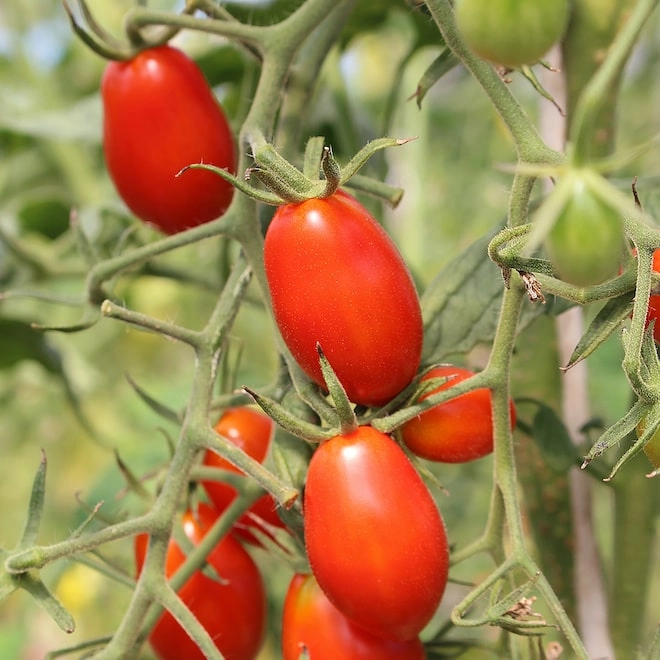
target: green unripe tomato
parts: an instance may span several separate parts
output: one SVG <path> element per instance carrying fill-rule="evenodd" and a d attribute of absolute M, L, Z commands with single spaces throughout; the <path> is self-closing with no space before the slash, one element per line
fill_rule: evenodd
<path fill-rule="evenodd" d="M 569 9 L 569 0 L 456 0 L 456 7 L 455 11 L 457 26 L 466 43 L 477 55 L 493 63 L 512 68 L 538 61 L 550 48 L 556 42 L 562 38 L 567 24 Z"/>
<path fill-rule="evenodd" d="M 648 441 L 644 447 L 643 450 L 655 470 L 660 469 L 660 430 L 659 428 Z M 637 426 L 636 430 L 638 438 L 642 436 L 646 427 L 646 418 L 643 418 Z"/>
<path fill-rule="evenodd" d="M 568 197 L 546 239 L 546 249 L 559 277 L 566 282 L 578 286 L 589 286 L 601 283 L 617 276 L 624 242 L 623 220 L 618 212 L 607 204 L 599 197 L 579 171 L 570 174 L 570 179 L 559 185 L 569 188 Z"/>

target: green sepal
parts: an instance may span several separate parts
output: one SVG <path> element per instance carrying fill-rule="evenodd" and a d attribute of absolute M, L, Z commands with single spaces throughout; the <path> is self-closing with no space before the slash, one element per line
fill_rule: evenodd
<path fill-rule="evenodd" d="M 285 430 L 294 435 L 310 442 L 320 442 L 329 439 L 337 434 L 337 430 L 324 430 L 316 425 L 302 420 L 291 413 L 280 404 L 271 398 L 263 396 L 252 390 L 246 387 L 242 387 L 243 391 L 251 397 L 263 411 Z"/>
<path fill-rule="evenodd" d="M 601 455 L 614 446 L 618 445 L 626 436 L 634 431 L 637 425 L 653 406 L 642 401 L 637 401 L 629 411 L 625 415 L 606 430 L 591 448 L 585 457 L 581 467 L 583 469 L 593 460 Z"/>
<path fill-rule="evenodd" d="M 324 380 L 337 412 L 342 435 L 347 434 L 356 430 L 358 425 L 353 407 L 349 400 L 345 390 L 343 386 L 337 377 L 319 343 L 317 341 L 316 348 L 319 358 L 320 366 Z"/>
<path fill-rule="evenodd" d="M 42 449 L 42 457 L 37 471 L 34 478 L 29 505 L 28 516 L 20 541 L 16 549 L 19 550 L 27 549 L 36 545 L 43 512 L 45 497 L 45 486 L 47 466 L 47 462 L 45 453 Z"/>
<path fill-rule="evenodd" d="M 42 581 L 31 573 L 24 573 L 15 578 L 19 586 L 30 594 L 44 609 L 58 626 L 65 632 L 72 633 L 75 631 L 75 621 L 71 615 L 60 602 L 46 587 Z"/>
<path fill-rule="evenodd" d="M 589 356 L 618 328 L 625 319 L 629 317 L 632 311 L 634 299 L 634 290 L 607 301 L 597 314 L 579 341 L 564 369 L 568 369 Z"/>

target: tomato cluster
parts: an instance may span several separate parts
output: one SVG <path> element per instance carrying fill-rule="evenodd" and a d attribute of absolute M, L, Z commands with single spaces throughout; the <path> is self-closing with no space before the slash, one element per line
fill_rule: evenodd
<path fill-rule="evenodd" d="M 265 634 L 267 599 L 260 571 L 248 553 L 232 535 L 226 535 L 207 557 L 206 562 L 217 574 L 212 577 L 198 569 L 177 593 L 207 631 L 224 657 L 236 660 L 254 660 L 260 648 Z M 205 657 L 186 632 L 169 612 L 164 612 L 150 633 L 149 642 L 160 660 L 201 660 Z M 201 503 L 196 511 L 187 511 L 183 518 L 183 529 L 189 540 L 195 545 L 199 544 L 219 515 L 212 507 Z M 185 560 L 185 554 L 173 540 L 169 544 L 166 563 L 166 577 L 172 576 Z M 148 545 L 148 536 L 143 534 L 136 537 L 135 550 L 138 573 L 142 570 Z"/>
<path fill-rule="evenodd" d="M 209 221 L 223 214 L 232 199 L 234 187 L 213 173 L 201 170 L 189 170 L 177 178 L 178 173 L 186 166 L 197 163 L 210 164 L 234 172 L 236 165 L 235 147 L 231 129 L 223 111 L 198 66 L 180 50 L 166 45 L 142 51 L 128 61 L 111 61 L 105 69 L 101 86 L 103 109 L 103 147 L 108 171 L 122 199 L 137 217 L 170 235 Z"/>

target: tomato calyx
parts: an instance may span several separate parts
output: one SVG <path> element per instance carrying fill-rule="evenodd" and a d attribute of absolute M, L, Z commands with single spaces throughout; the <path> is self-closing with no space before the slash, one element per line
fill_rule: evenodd
<path fill-rule="evenodd" d="M 335 159 L 330 146 L 324 144 L 323 138 L 316 136 L 310 138 L 305 151 L 303 169 L 299 169 L 283 157 L 257 130 L 249 139 L 254 164 L 246 170 L 242 179 L 227 171 L 208 164 L 195 164 L 183 168 L 179 175 L 190 169 L 201 169 L 213 172 L 256 201 L 273 206 L 280 206 L 288 204 L 299 204 L 310 199 L 331 197 L 341 186 L 346 185 L 380 198 L 393 207 L 397 205 L 403 194 L 402 189 L 356 174 L 374 153 L 387 147 L 400 146 L 416 138 L 397 139 L 393 138 L 382 138 L 371 141 L 356 153 L 346 165 L 341 168 Z M 259 188 L 249 183 L 254 175 L 267 189 Z"/>
<path fill-rule="evenodd" d="M 302 419 L 290 411 L 277 401 L 262 395 L 246 387 L 242 388 L 244 392 L 251 396 L 267 415 L 288 432 L 309 442 L 320 443 L 340 434 L 344 435 L 355 431 L 358 427 L 358 421 L 353 406 L 349 400 L 345 390 L 331 366 L 320 344 L 318 342 L 316 346 L 321 368 L 328 392 L 332 401 L 331 409 L 334 414 L 328 429 Z"/>

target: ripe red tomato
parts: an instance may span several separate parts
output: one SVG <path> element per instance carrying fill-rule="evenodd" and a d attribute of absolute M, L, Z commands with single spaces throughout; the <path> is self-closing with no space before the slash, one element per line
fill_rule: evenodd
<path fill-rule="evenodd" d="M 481 458 L 493 451 L 493 426 L 490 389 L 481 388 L 454 398 L 427 411 L 407 422 L 401 428 L 402 440 L 413 453 L 428 460 L 450 463 L 461 463 Z M 475 374 L 471 371 L 451 365 L 444 365 L 431 370 L 422 380 L 441 377 L 453 377 L 432 391 L 422 396 L 420 401 L 434 393 L 449 388 Z M 511 400 L 510 411 L 512 429 L 515 424 L 515 406 Z"/>
<path fill-rule="evenodd" d="M 227 660 L 252 660 L 257 656 L 265 634 L 267 599 L 260 572 L 249 554 L 235 538 L 227 534 L 208 556 L 207 561 L 215 570 L 222 581 L 215 580 L 198 570 L 180 589 L 179 595 L 214 640 L 218 649 Z M 149 641 L 160 660 L 203 660 L 204 656 L 185 631 L 168 612 L 164 612 L 150 634 Z M 194 544 L 198 544 L 220 514 L 207 505 L 201 503 L 196 516 L 191 510 L 185 513 L 183 520 L 184 532 Z M 166 574 L 169 578 L 185 560 L 185 555 L 174 541 L 170 541 L 166 564 Z M 135 548 L 138 573 L 142 570 L 149 538 L 143 534 L 136 537 Z"/>
<path fill-rule="evenodd" d="M 318 384 L 324 385 L 316 347 L 318 341 L 352 402 L 374 406 L 385 404 L 410 383 L 419 365 L 423 338 L 422 318 L 417 294 L 409 272 L 394 244 L 382 228 L 356 199 L 344 192 L 339 191 L 327 199 L 311 199 L 299 204 L 288 204 L 278 208 L 266 234 L 264 259 L 275 319 L 286 344 L 304 371 Z"/>
<path fill-rule="evenodd" d="M 374 636 L 354 624 L 341 613 L 328 599 L 320 588 L 313 575 L 295 574 L 291 582 L 284 601 L 282 640 L 283 660 L 298 660 L 305 649 L 310 658 L 331 658 L 335 660 L 423 660 L 426 656 L 424 648 L 419 638 L 403 641 L 388 640 Z"/>
<path fill-rule="evenodd" d="M 535 63 L 561 38 L 565 30 L 569 14 L 569 0 L 554 0 L 550 2 L 535 0 L 456 0 L 456 18 L 457 26 L 469 47 L 481 57 L 497 64 L 512 67 Z"/>
<path fill-rule="evenodd" d="M 109 62 L 102 78 L 101 91 L 104 114 L 104 153 L 110 175 L 122 199 L 137 217 L 170 234 L 213 220 L 224 212 L 232 199 L 233 186 L 209 171 L 189 170 L 177 179 L 176 174 L 185 166 L 201 162 L 234 171 L 236 158 L 232 132 L 224 114 L 198 66 L 182 52 L 168 45 L 142 51 L 130 60 Z"/>
<path fill-rule="evenodd" d="M 225 410 L 215 426 L 216 431 L 241 449 L 255 460 L 262 462 L 266 457 L 274 430 L 274 423 L 267 415 L 248 407 L 238 407 Z M 244 540 L 259 545 L 257 537 L 249 530 L 255 526 L 265 533 L 269 533 L 249 514 L 253 513 L 270 524 L 283 528 L 284 526 L 276 511 L 276 503 L 270 494 L 265 494 L 252 505 L 247 513 L 241 516 L 232 531 Z M 214 507 L 222 513 L 236 497 L 236 490 L 229 484 L 218 481 L 203 481 L 202 483 Z M 221 468 L 240 474 L 240 470 L 211 450 L 207 450 L 204 457 L 204 465 Z"/>
<path fill-rule="evenodd" d="M 312 571 L 329 600 L 348 618 L 373 634 L 387 639 L 408 640 L 417 637 L 436 611 L 446 586 L 448 570 L 448 547 L 443 521 L 427 488 L 407 456 L 392 438 L 368 426 L 361 426 L 355 432 L 334 437 L 319 446 L 311 458 L 304 494 L 305 543 Z"/>

